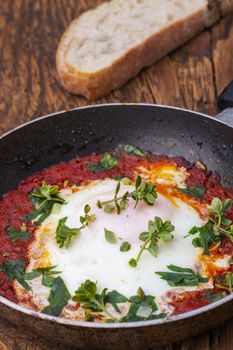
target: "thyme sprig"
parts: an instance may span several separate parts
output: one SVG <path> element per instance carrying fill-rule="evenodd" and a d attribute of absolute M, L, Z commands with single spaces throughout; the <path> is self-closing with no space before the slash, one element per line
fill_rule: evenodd
<path fill-rule="evenodd" d="M 105 312 L 109 319 L 113 322 L 117 321 L 116 317 L 111 313 L 109 311 L 106 306 L 107 288 L 103 289 L 102 293 L 100 294 L 97 293 L 97 283 L 94 282 L 89 280 L 86 280 L 75 292 L 75 296 L 71 299 L 76 302 L 80 302 L 83 303 L 83 307 L 89 309 L 90 309 L 95 312 Z"/>
<path fill-rule="evenodd" d="M 70 228 L 65 224 L 67 220 L 67 216 L 59 220 L 58 225 L 56 231 L 56 241 L 60 248 L 64 247 L 65 245 L 66 249 L 68 247 L 70 243 L 72 238 L 76 236 L 76 237 L 80 236 L 81 230 L 86 227 L 92 222 L 96 219 L 94 214 L 89 214 L 91 209 L 91 207 L 87 204 L 84 208 L 84 216 L 80 216 L 80 221 L 82 225 L 80 227 L 76 228 Z"/>
<path fill-rule="evenodd" d="M 117 183 L 113 199 L 102 202 L 99 199 L 97 202 L 97 207 L 101 209 L 104 208 L 105 213 L 109 213 L 115 211 L 120 214 L 122 210 L 126 209 L 128 206 L 128 201 L 131 197 L 135 202 L 134 208 L 136 208 L 141 199 L 145 204 L 150 206 L 154 204 L 157 197 L 156 186 L 148 182 L 142 180 L 139 174 L 136 179 L 135 190 L 131 192 L 127 191 L 121 196 L 118 196 L 120 189 L 121 183 L 119 180 Z"/>
<path fill-rule="evenodd" d="M 227 218 L 227 214 L 228 212 L 231 208 L 233 203 L 232 199 L 229 198 L 222 201 L 218 198 L 214 198 L 211 204 L 210 211 L 211 217 L 210 215 L 209 219 L 213 224 L 213 230 L 215 235 L 218 236 L 222 234 L 226 236 L 232 240 L 233 242 L 233 225 L 231 220 Z"/>
<path fill-rule="evenodd" d="M 209 256 L 209 248 L 212 244 L 220 242 L 224 236 L 228 237 L 233 242 L 233 226 L 232 221 L 227 218 L 227 214 L 231 208 L 233 201 L 229 198 L 222 201 L 218 198 L 214 198 L 211 203 L 209 210 L 209 214 L 208 220 L 203 226 L 199 227 L 194 226 L 189 232 L 188 235 L 196 235 L 192 242 L 195 247 L 200 247 L 204 249 L 204 254 Z"/>
<path fill-rule="evenodd" d="M 161 240 L 165 242 L 169 242 L 173 239 L 173 235 L 171 234 L 175 229 L 175 228 L 171 223 L 170 221 L 165 221 L 164 223 L 160 217 L 155 217 L 154 220 L 149 220 L 148 225 L 148 231 L 140 233 L 139 239 L 144 242 L 140 248 L 140 249 L 136 258 L 133 258 L 129 260 L 129 265 L 132 267 L 136 267 L 144 251 L 148 251 L 149 253 L 155 257 L 157 257 L 159 249 L 158 241 Z"/>
<path fill-rule="evenodd" d="M 140 288 L 138 289 L 137 294 L 128 299 L 123 295 L 115 290 L 108 292 L 108 288 L 104 288 L 100 294 L 98 293 L 97 288 L 97 282 L 87 280 L 81 284 L 81 285 L 75 292 L 75 296 L 71 299 L 76 302 L 81 303 L 89 320 L 93 320 L 93 317 L 103 311 L 108 317 L 108 321 L 115 322 L 125 322 L 157 319 L 162 318 L 166 316 L 165 314 L 157 314 L 158 308 L 155 302 L 155 297 L 150 295 L 145 295 L 144 291 Z M 123 317 L 121 311 L 117 304 L 129 303 L 130 305 L 129 309 L 126 315 Z M 111 304 L 115 310 L 119 314 L 113 313 L 109 309 L 108 304 Z"/>

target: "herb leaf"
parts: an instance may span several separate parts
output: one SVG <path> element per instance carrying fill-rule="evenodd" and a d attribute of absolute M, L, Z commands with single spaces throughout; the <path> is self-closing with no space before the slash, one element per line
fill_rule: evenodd
<path fill-rule="evenodd" d="M 105 302 L 108 303 L 112 304 L 112 305 L 116 311 L 120 313 L 120 311 L 117 305 L 119 303 L 124 303 L 128 301 L 128 299 L 123 295 L 114 290 L 106 294 L 106 297 Z"/>
<path fill-rule="evenodd" d="M 203 186 L 189 186 L 191 187 L 183 188 L 178 188 L 177 186 L 177 190 L 178 190 L 183 193 L 193 197 L 195 197 L 199 199 L 203 198 L 206 192 L 206 188 Z"/>
<path fill-rule="evenodd" d="M 112 169 L 116 167 L 118 165 L 118 161 L 116 157 L 113 154 L 109 153 L 108 153 L 97 163 L 88 163 L 87 162 L 86 167 L 93 172 L 99 172 Z"/>
<path fill-rule="evenodd" d="M 170 242 L 173 238 L 172 232 L 176 229 L 175 228 L 171 223 L 170 221 L 165 221 L 164 223 L 160 217 L 155 217 L 154 220 L 149 220 L 148 225 L 148 230 L 147 232 L 143 232 L 139 235 L 139 239 L 144 242 L 140 249 L 136 258 L 134 259 L 130 259 L 128 264 L 132 267 L 136 267 L 140 258 L 141 258 L 143 252 L 145 251 L 149 251 L 149 253 L 155 257 L 157 257 L 159 248 L 158 243 L 159 239 L 165 242 Z"/>
<path fill-rule="evenodd" d="M 146 205 L 151 206 L 154 204 L 157 197 L 156 186 L 150 183 L 143 181 L 139 175 L 136 177 L 135 190 L 131 192 L 126 191 L 122 196 L 118 196 L 120 189 L 121 183 L 119 180 L 117 183 L 113 199 L 107 201 L 101 202 L 99 199 L 97 202 L 97 207 L 101 209 L 104 207 L 105 212 L 109 213 L 115 210 L 117 214 L 121 214 L 121 210 L 125 210 L 128 206 L 128 199 L 131 198 L 136 202 L 134 208 L 138 207 L 137 206 L 139 201 L 143 201 Z"/>
<path fill-rule="evenodd" d="M 117 242 L 116 234 L 114 232 L 110 231 L 105 228 L 104 227 L 105 237 L 106 241 L 107 241 L 112 244 L 118 243 Z"/>
<path fill-rule="evenodd" d="M 219 289 L 223 289 L 231 293 L 233 292 L 233 273 L 229 271 L 223 275 L 222 278 L 220 276 L 216 277 L 216 280 L 219 281 L 216 285 Z"/>
<path fill-rule="evenodd" d="M 169 286 L 173 287 L 182 286 L 195 286 L 199 284 L 200 283 L 204 283 L 208 282 L 208 278 L 204 278 L 200 275 L 195 273 L 191 269 L 183 268 L 173 265 L 168 265 L 167 267 L 171 272 L 155 272 L 156 274 L 160 276 L 161 279 L 166 280 L 169 285 Z M 175 271 L 177 272 L 172 272 Z"/>
<path fill-rule="evenodd" d="M 197 227 L 195 226 L 189 231 L 189 235 L 193 235 L 198 234 L 198 237 L 194 238 L 192 242 L 193 246 L 195 247 L 199 247 L 203 248 L 204 252 L 205 255 L 209 255 L 209 247 L 213 244 L 218 242 L 222 240 L 220 236 L 216 236 L 214 233 L 213 227 L 214 227 L 213 223 L 209 220 L 205 225 L 201 227 Z"/>
<path fill-rule="evenodd" d="M 232 221 L 228 219 L 227 218 L 226 216 L 228 211 L 230 210 L 233 203 L 232 199 L 229 198 L 222 201 L 218 198 L 214 198 L 212 201 L 210 209 L 210 213 L 211 213 L 215 220 L 215 226 L 216 230 L 219 229 L 220 229 L 221 232 L 221 226 L 226 226 L 231 225 Z M 229 229 L 227 228 L 228 229 L 224 231 L 226 231 Z"/>
<path fill-rule="evenodd" d="M 89 280 L 87 280 L 75 291 L 75 295 L 72 299 L 73 301 L 78 302 L 84 303 L 83 306 L 85 308 L 89 308 L 94 311 L 98 312 L 102 311 L 106 313 L 111 321 L 116 321 L 116 319 L 107 309 L 105 305 L 106 305 L 107 299 L 106 293 L 107 289 L 103 289 L 102 293 L 101 294 L 97 294 L 97 283 L 93 282 Z M 110 299 L 113 299 L 113 295 L 110 295 Z"/>
<path fill-rule="evenodd" d="M 60 219 L 56 230 L 56 240 L 60 248 L 66 245 L 67 248 L 70 243 L 71 239 L 75 236 L 77 237 L 80 236 L 80 229 L 76 228 L 70 228 L 65 224 L 67 220 L 67 217 L 63 217 L 65 218 Z"/>
<path fill-rule="evenodd" d="M 22 230 L 16 230 L 16 229 L 12 227 L 8 227 L 6 231 L 10 238 L 14 243 L 18 240 L 20 239 L 25 240 L 27 240 L 29 238 L 29 234 L 26 231 Z"/>
<path fill-rule="evenodd" d="M 14 259 L 16 260 L 12 260 L 6 261 L 2 264 L 1 269 L 7 276 L 10 282 L 17 280 L 22 286 L 24 288 L 29 291 L 30 289 L 29 285 L 25 282 L 24 277 L 26 263 L 24 260 Z"/>
<path fill-rule="evenodd" d="M 232 272 L 228 272 L 225 277 L 226 284 L 230 292 L 231 294 L 233 290 L 233 274 Z"/>
<path fill-rule="evenodd" d="M 132 297 L 129 300 L 131 304 L 130 308 L 127 315 L 123 317 L 122 322 L 127 322 L 145 320 L 150 320 L 160 318 L 166 316 L 163 314 L 157 315 L 153 314 L 158 310 L 157 306 L 155 302 L 155 297 L 153 296 L 148 295 L 148 296 L 144 295 L 140 296 L 137 295 Z"/>
<path fill-rule="evenodd" d="M 133 154 L 140 157 L 145 157 L 147 154 L 147 152 L 140 149 L 140 148 L 127 144 L 122 144 L 124 145 L 119 145 L 119 148 L 122 148 L 125 152 Z"/>
<path fill-rule="evenodd" d="M 128 242 L 123 242 L 120 247 L 120 251 L 122 252 L 126 252 L 130 250 L 131 248 L 131 244 Z"/>
<path fill-rule="evenodd" d="M 89 205 L 85 205 L 84 210 L 84 216 L 80 216 L 80 221 L 82 225 L 78 228 L 70 228 L 65 224 L 67 220 L 67 216 L 59 220 L 58 225 L 56 231 L 56 241 L 61 249 L 64 245 L 67 249 L 73 237 L 79 237 L 81 233 L 81 230 L 86 227 L 92 222 L 96 219 L 94 214 L 89 214 L 89 213 L 91 209 Z"/>
<path fill-rule="evenodd" d="M 68 302 L 71 297 L 70 293 L 65 285 L 63 280 L 59 277 L 58 277 L 53 281 L 52 285 L 50 295 L 48 299 L 50 305 L 45 308 L 44 308 L 42 312 L 49 315 L 58 316 L 60 315 L 63 309 Z"/>
<path fill-rule="evenodd" d="M 218 198 L 213 198 L 212 202 L 209 210 L 211 215 L 205 225 L 201 227 L 197 227 L 195 226 L 189 231 L 188 235 L 193 235 L 198 234 L 198 236 L 192 240 L 192 244 L 196 247 L 203 247 L 205 255 L 209 255 L 209 247 L 213 244 L 221 241 L 224 235 L 233 241 L 233 228 L 232 221 L 227 218 L 226 216 L 232 205 L 233 201 L 229 198 L 222 201 Z"/>
<path fill-rule="evenodd" d="M 35 205 L 35 209 L 32 213 L 25 215 L 23 219 L 26 221 L 34 220 L 34 219 L 38 218 L 36 222 L 40 225 L 50 214 L 53 208 L 54 204 L 56 204 L 56 203 L 61 205 L 66 203 L 64 199 L 60 197 L 59 196 L 59 187 L 55 185 L 50 185 L 44 182 L 43 182 L 41 187 L 40 188 L 36 188 L 30 193 L 29 197 L 34 205 Z"/>
<path fill-rule="evenodd" d="M 34 269 L 30 272 L 24 274 L 24 280 L 31 280 L 38 277 L 42 276 L 42 283 L 44 286 L 51 287 L 54 281 L 55 281 L 55 277 L 52 276 L 55 275 L 62 273 L 59 271 L 54 270 L 55 266 L 51 266 L 51 267 L 42 268 Z"/>
<path fill-rule="evenodd" d="M 213 293 L 212 291 L 207 291 L 205 292 L 206 294 L 206 298 L 209 303 L 212 303 L 217 301 L 223 298 L 224 297 L 220 294 Z"/>

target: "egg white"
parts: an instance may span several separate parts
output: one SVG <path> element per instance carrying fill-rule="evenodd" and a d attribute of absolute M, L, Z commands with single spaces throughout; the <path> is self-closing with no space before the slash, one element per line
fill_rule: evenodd
<path fill-rule="evenodd" d="M 116 185 L 116 180 L 105 179 L 79 188 L 77 192 L 67 189 L 61 191 L 61 196 L 66 200 L 67 204 L 60 206 L 55 206 L 53 211 L 47 219 L 36 231 L 35 242 L 31 245 L 29 255 L 31 256 L 29 270 L 41 266 L 46 266 L 49 262 L 50 266 L 56 266 L 56 270 L 61 271 L 60 276 L 64 281 L 71 295 L 74 295 L 76 289 L 87 279 L 98 282 L 99 292 L 104 288 L 117 291 L 128 297 L 135 295 L 138 288 L 142 287 L 146 294 L 159 296 L 171 289 L 166 281 L 161 280 L 159 276 L 154 273 L 158 271 L 166 271 L 169 264 L 195 269 L 195 265 L 200 251 L 191 244 L 192 237 L 183 238 L 193 226 L 201 226 L 203 222 L 196 211 L 182 200 L 175 198 L 171 201 L 163 195 L 158 193 L 158 198 L 153 206 L 148 206 L 140 202 L 135 210 L 134 208 L 135 201 L 129 199 L 129 207 L 118 215 L 114 213 L 105 213 L 103 209 L 99 209 L 96 205 L 97 200 L 105 201 L 113 197 Z M 160 250 L 156 259 L 145 250 L 136 268 L 129 267 L 128 260 L 136 257 L 142 243 L 139 239 L 139 234 L 147 230 L 148 222 L 156 216 L 160 216 L 164 220 L 170 220 L 175 227 L 174 238 L 170 243 L 159 243 Z M 74 238 L 68 248 L 59 248 L 55 238 L 56 229 L 59 219 L 67 217 L 66 225 L 73 229 L 81 226 L 79 218 L 83 213 L 83 209 L 86 204 L 90 205 L 92 213 L 96 215 L 96 220 L 87 227 L 82 229 L 80 237 Z M 112 244 L 105 240 L 104 228 L 114 232 L 118 239 L 116 244 Z M 127 252 L 120 252 L 120 244 L 125 241 L 131 243 L 131 249 Z M 121 183 L 120 194 L 133 190 L 134 186 Z M 38 288 L 32 284 L 33 295 L 37 295 Z"/>

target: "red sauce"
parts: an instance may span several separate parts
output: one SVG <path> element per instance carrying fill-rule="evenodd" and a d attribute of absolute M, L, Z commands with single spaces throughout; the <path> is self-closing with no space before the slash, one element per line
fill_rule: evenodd
<path fill-rule="evenodd" d="M 68 181 L 70 185 L 75 184 L 77 185 L 84 181 L 96 179 L 102 179 L 119 175 L 126 176 L 133 179 L 134 169 L 145 162 L 143 158 L 122 153 L 120 157 L 118 166 L 111 170 L 93 173 L 85 165 L 90 162 L 99 162 L 101 155 L 94 155 L 82 158 L 76 158 L 68 162 L 55 165 L 48 168 L 26 179 L 20 183 L 17 189 L 9 192 L 5 195 L 0 203 L 0 235 L 1 239 L 0 254 L 0 264 L 7 260 L 20 259 L 27 260 L 28 245 L 32 242 L 35 227 L 27 223 L 27 230 L 30 235 L 30 240 L 19 240 L 15 243 L 12 242 L 6 232 L 7 227 L 13 227 L 19 230 L 23 223 L 22 217 L 33 210 L 33 206 L 28 195 L 34 188 L 41 186 L 43 180 L 49 184 L 60 184 L 61 188 L 64 181 Z M 188 162 L 182 158 L 174 158 L 170 159 L 165 156 L 151 156 L 149 161 L 154 162 L 158 161 L 186 167 L 189 174 L 189 176 L 186 182 L 187 186 L 194 186 L 201 185 L 205 186 L 207 190 L 202 202 L 209 204 L 214 197 L 225 198 L 233 198 L 233 190 L 222 187 L 220 183 L 220 179 L 217 175 L 192 166 Z M 208 304 L 205 291 L 197 292 L 187 292 L 183 298 L 179 298 L 174 295 L 172 304 L 175 308 L 174 314 L 178 314 L 184 312 L 189 311 Z M 17 303 L 17 300 L 12 285 L 8 280 L 4 273 L 0 271 L 0 295 L 1 295 Z M 219 246 L 218 250 L 220 254 L 231 254 L 233 257 L 233 243 L 227 239 L 224 239 Z M 233 207 L 228 217 L 233 219 Z"/>
<path fill-rule="evenodd" d="M 205 306 L 209 304 L 209 303 L 206 296 L 206 291 L 199 291 L 185 292 L 181 294 L 174 293 L 172 290 L 171 292 L 167 292 L 167 296 L 168 296 L 170 300 L 168 304 L 172 306 L 173 308 L 173 315 L 177 315 L 186 312 L 194 310 L 203 306 Z"/>

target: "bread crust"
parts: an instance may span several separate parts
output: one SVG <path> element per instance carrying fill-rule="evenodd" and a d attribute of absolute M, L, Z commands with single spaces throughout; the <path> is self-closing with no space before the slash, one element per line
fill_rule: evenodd
<path fill-rule="evenodd" d="M 72 28 L 78 25 L 78 19 L 73 21 L 64 33 L 57 50 L 56 61 L 58 74 L 65 89 L 74 94 L 85 96 L 89 100 L 94 100 L 104 96 L 113 90 L 122 86 L 131 78 L 139 73 L 141 69 L 154 63 L 167 54 L 185 43 L 207 27 L 211 25 L 215 22 L 223 15 L 230 12 L 233 8 L 233 0 L 215 1 L 210 0 L 208 6 L 178 22 L 173 23 L 159 32 L 151 36 L 139 45 L 129 50 L 123 55 L 116 60 L 109 66 L 96 72 L 82 72 L 70 66 L 63 60 L 70 41 L 66 40 Z"/>

